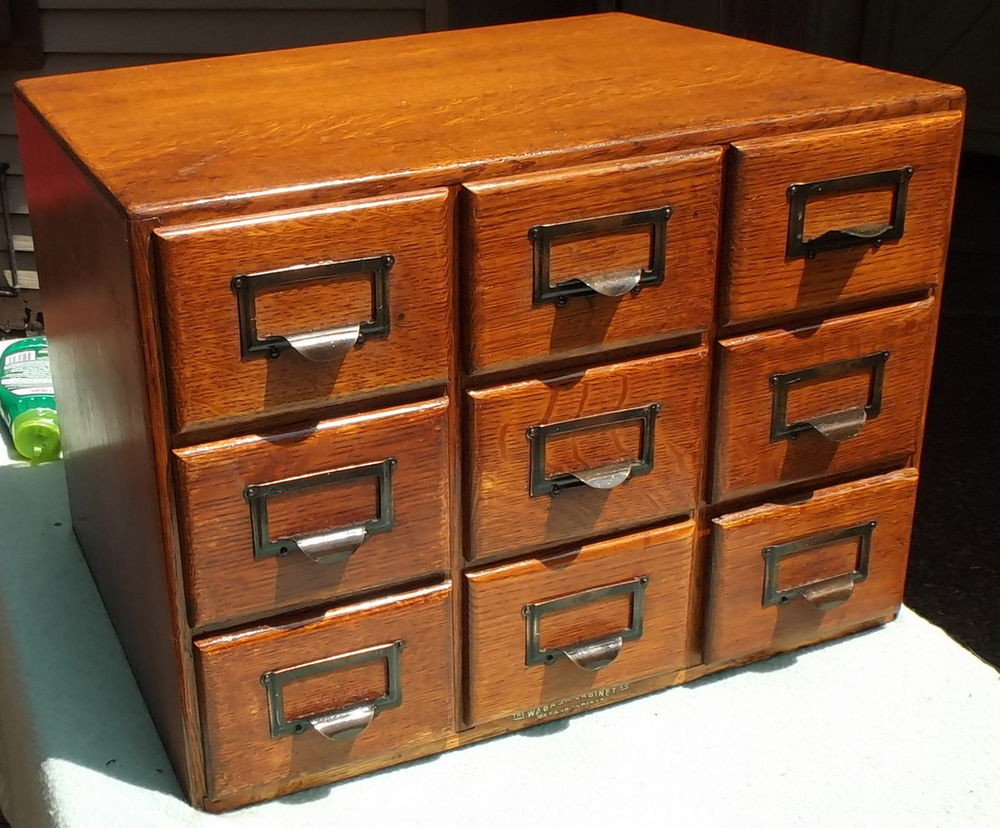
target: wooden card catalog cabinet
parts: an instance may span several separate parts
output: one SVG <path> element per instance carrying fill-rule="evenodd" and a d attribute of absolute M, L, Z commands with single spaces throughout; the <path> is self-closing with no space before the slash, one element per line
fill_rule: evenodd
<path fill-rule="evenodd" d="M 961 89 L 619 14 L 25 80 L 17 88 L 19 128 L 65 439 L 65 464 L 76 531 L 177 773 L 194 805 L 219 811 L 466 744 L 549 718 L 672 685 L 742 662 L 889 621 L 900 607 L 963 114 Z"/>

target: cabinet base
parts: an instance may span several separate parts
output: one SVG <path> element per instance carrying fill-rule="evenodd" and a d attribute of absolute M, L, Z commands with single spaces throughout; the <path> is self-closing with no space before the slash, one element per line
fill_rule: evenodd
<path fill-rule="evenodd" d="M 333 783 L 475 743 L 547 722 L 557 720 L 690 682 L 721 671 L 760 661 L 784 652 L 788 652 L 883 625 L 895 619 L 897 611 L 839 631 L 835 636 L 825 634 L 795 647 L 770 649 L 738 659 L 695 666 L 588 692 L 575 697 L 543 704 L 498 720 L 459 731 L 444 738 L 411 745 L 344 767 L 253 788 L 222 798 L 207 798 L 201 803 L 192 803 L 211 812 L 223 812 L 310 788 Z"/>

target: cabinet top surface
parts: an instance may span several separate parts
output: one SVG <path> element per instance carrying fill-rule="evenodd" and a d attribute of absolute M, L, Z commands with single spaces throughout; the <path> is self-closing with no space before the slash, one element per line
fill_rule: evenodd
<path fill-rule="evenodd" d="M 394 188 L 432 186 L 571 163 L 815 127 L 863 121 L 961 106 L 961 90 L 937 83 L 628 15 L 609 14 L 31 79 L 19 84 L 19 92 L 132 215 L 240 211 L 247 198 L 326 188 L 348 197 Z"/>

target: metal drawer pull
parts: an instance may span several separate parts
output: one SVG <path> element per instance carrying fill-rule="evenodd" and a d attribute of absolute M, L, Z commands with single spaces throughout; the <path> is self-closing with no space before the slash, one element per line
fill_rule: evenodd
<path fill-rule="evenodd" d="M 646 575 L 628 581 L 590 589 L 567 596 L 524 606 L 522 613 L 526 620 L 526 643 L 525 666 L 552 665 L 561 658 L 566 658 L 580 668 L 595 671 L 606 667 L 618 657 L 625 642 L 641 638 L 643 630 L 644 607 L 643 603 L 644 591 L 649 579 Z M 540 619 L 546 614 L 623 594 L 631 595 L 630 624 L 625 630 L 608 636 L 558 648 L 542 648 L 540 644 Z"/>
<path fill-rule="evenodd" d="M 878 523 L 871 521 L 846 528 L 821 533 L 785 543 L 766 547 L 763 551 L 765 566 L 762 606 L 785 605 L 799 596 L 820 611 L 827 611 L 843 605 L 851 596 L 856 583 L 864 581 L 868 575 L 872 535 Z M 779 570 L 781 562 L 785 557 L 832 544 L 850 538 L 858 538 L 858 553 L 854 569 L 849 572 L 812 582 L 783 589 L 779 588 Z"/>
<path fill-rule="evenodd" d="M 593 489 L 611 489 L 623 483 L 631 476 L 633 469 L 633 461 L 624 461 L 617 463 L 588 470 L 582 470 L 568 473 Z"/>
<path fill-rule="evenodd" d="M 621 652 L 623 645 L 623 638 L 619 635 L 599 640 L 562 648 L 561 652 L 578 667 L 593 671 L 599 670 L 613 662 Z"/>
<path fill-rule="evenodd" d="M 583 485 L 593 489 L 608 490 L 620 485 L 632 477 L 650 472 L 654 462 L 654 424 L 661 407 L 658 402 L 644 407 L 618 411 L 551 424 L 531 426 L 526 432 L 531 448 L 529 491 L 531 497 L 546 495 L 555 496 L 565 489 Z M 586 430 L 610 426 L 634 420 L 641 423 L 639 459 L 619 461 L 596 468 L 546 475 L 546 456 L 547 442 L 550 437 Z"/>
<path fill-rule="evenodd" d="M 800 593 L 803 598 L 819 610 L 824 611 L 835 608 L 843 604 L 851 597 L 856 581 L 852 572 L 801 588 Z"/>
<path fill-rule="evenodd" d="M 825 364 L 787 373 L 775 373 L 769 378 L 773 396 L 770 441 L 775 442 L 782 439 L 796 440 L 802 432 L 811 431 L 832 442 L 840 443 L 857 436 L 868 422 L 878 417 L 881 412 L 885 367 L 890 351 L 881 351 L 858 358 Z M 866 404 L 840 411 L 819 415 L 799 421 L 787 423 L 788 393 L 795 386 L 809 381 L 826 380 L 858 373 L 870 370 L 871 376 Z"/>
<path fill-rule="evenodd" d="M 340 360 L 354 348 L 364 345 L 367 339 L 388 337 L 390 326 L 388 274 L 396 261 L 392 255 L 384 254 L 376 257 L 300 266 L 279 270 L 237 275 L 232 279 L 231 286 L 237 298 L 239 332 L 242 359 L 264 356 L 274 359 L 290 349 L 312 362 L 331 362 Z M 372 319 L 323 330 L 258 336 L 256 300 L 259 291 L 365 273 L 372 273 Z"/>
<path fill-rule="evenodd" d="M 665 276 L 667 237 L 667 223 L 673 210 L 669 205 L 659 208 L 545 225 L 534 225 L 527 233 L 533 245 L 533 300 L 535 304 L 552 302 L 563 307 L 571 297 L 600 295 L 608 297 L 619 297 L 643 287 L 661 284 Z M 648 267 L 631 268 L 600 274 L 589 274 L 566 280 L 555 285 L 551 284 L 551 248 L 553 241 L 570 237 L 586 237 L 604 234 L 609 235 L 644 225 L 651 227 Z"/>
<path fill-rule="evenodd" d="M 867 413 L 863 405 L 843 411 L 818 416 L 805 421 L 822 436 L 833 442 L 843 442 L 856 436 L 860 433 L 867 421 Z"/>
<path fill-rule="evenodd" d="M 405 644 L 401 639 L 392 642 L 292 667 L 275 670 L 262 674 L 261 681 L 267 691 L 271 738 L 277 738 L 288 735 L 298 735 L 310 728 L 329 740 L 347 740 L 355 738 L 372 722 L 378 713 L 398 706 L 402 703 L 401 670 L 401 653 Z M 387 688 L 385 693 L 376 698 L 301 718 L 287 719 L 284 712 L 284 688 L 294 681 L 334 671 L 361 663 L 385 659 Z"/>
<path fill-rule="evenodd" d="M 313 729 L 329 740 L 352 739 L 368 726 L 375 717 L 377 710 L 375 705 L 369 702 L 346 708 L 322 715 L 313 717 L 308 720 Z"/>
<path fill-rule="evenodd" d="M 329 362 L 338 360 L 355 347 L 360 340 L 361 323 L 346 327 L 327 331 L 298 334 L 289 334 L 283 336 L 289 347 L 303 357 L 313 362 Z"/>
<path fill-rule="evenodd" d="M 903 236 L 909 182 L 915 170 L 911 165 L 899 169 L 854 175 L 813 182 L 791 184 L 788 189 L 790 205 L 786 253 L 787 258 L 814 258 L 818 252 L 869 245 L 876 247 L 887 241 L 896 240 Z M 838 193 L 878 188 L 887 185 L 894 186 L 890 221 L 829 230 L 818 237 L 804 238 L 804 229 L 807 201 L 811 195 Z"/>
<path fill-rule="evenodd" d="M 622 296 L 633 290 L 639 283 L 644 272 L 642 267 L 603 274 L 589 275 L 584 275 L 577 277 L 595 292 L 606 297 L 613 297 Z"/>
<path fill-rule="evenodd" d="M 319 564 L 333 563 L 343 559 L 357 551 L 367 537 L 367 527 L 361 524 L 321 533 L 299 535 L 285 539 L 286 543 L 296 549 L 312 561 Z"/>
<path fill-rule="evenodd" d="M 266 483 L 247 486 L 243 494 L 249 504 L 255 561 L 277 556 L 284 557 L 297 550 L 316 564 L 330 564 L 342 562 L 355 553 L 370 535 L 393 531 L 395 522 L 392 481 L 392 473 L 398 461 L 392 457 L 385 460 Z M 377 484 L 377 515 L 369 520 L 341 527 L 333 527 L 316 532 L 271 539 L 269 527 L 268 502 L 270 498 L 291 492 L 323 486 L 331 486 L 373 476 Z"/>

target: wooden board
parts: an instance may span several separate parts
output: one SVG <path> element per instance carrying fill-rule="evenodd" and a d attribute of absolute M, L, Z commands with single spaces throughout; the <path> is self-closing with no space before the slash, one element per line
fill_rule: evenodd
<path fill-rule="evenodd" d="M 465 184 L 464 218 L 467 246 L 463 277 L 468 299 L 469 348 L 465 360 L 472 373 L 508 368 L 559 357 L 582 356 L 619 347 L 706 329 L 712 320 L 721 189 L 721 148 L 701 150 Z M 533 226 L 577 222 L 668 206 L 673 210 L 665 225 L 665 281 L 619 297 L 595 295 L 568 298 L 565 306 L 535 301 L 533 286 L 533 244 L 528 232 Z M 652 225 L 632 227 L 632 233 L 610 232 L 571 236 L 548 245 L 551 252 L 550 286 L 582 276 L 651 267 Z"/>
<path fill-rule="evenodd" d="M 447 382 L 454 331 L 448 322 L 453 293 L 452 200 L 450 192 L 439 190 L 353 203 L 156 231 L 174 424 L 178 432 L 247 420 L 367 396 Z M 316 264 L 357 260 L 386 254 L 396 257 L 388 275 L 388 334 L 369 339 L 340 359 L 319 364 L 288 350 L 275 359 L 262 356 L 241 358 L 239 313 L 233 277 Z M 316 285 L 283 287 L 258 300 L 258 336 L 292 334 L 328 329 L 372 319 L 376 277 L 360 273 L 353 278 L 333 278 Z"/>
<path fill-rule="evenodd" d="M 447 572 L 450 564 L 450 514 L 448 401 L 435 401 L 320 422 L 315 427 L 281 434 L 263 434 L 176 450 L 182 546 L 192 626 L 219 625 L 299 606 L 327 602 L 364 590 Z M 387 460 L 397 461 L 391 472 L 392 503 L 395 521 L 392 531 L 369 535 L 357 551 L 341 562 L 315 563 L 299 553 L 255 560 L 249 506 L 245 496 L 246 487 Z M 269 498 L 267 509 L 272 539 L 316 532 L 368 520 L 380 512 L 381 505 L 374 476 L 356 481 L 307 489 L 297 494 Z"/>
<path fill-rule="evenodd" d="M 152 90 L 145 68 L 123 68 L 101 73 L 23 81 L 19 89 L 129 212 L 163 217 L 168 212 L 242 211 L 251 195 L 273 199 L 273 207 L 329 199 L 329 187 L 360 194 L 451 183 L 460 180 L 675 149 L 828 125 L 831 112 L 844 124 L 962 106 L 963 96 L 957 88 L 631 16 L 614 14 L 293 50 L 276 59 L 269 53 L 161 65 Z M 497 67 L 503 67 L 502 87 L 497 84 Z"/>
<path fill-rule="evenodd" d="M 466 553 L 470 560 L 521 554 L 637 526 L 653 524 L 688 512 L 697 504 L 704 443 L 706 398 L 708 393 L 707 348 L 603 366 L 543 380 L 529 380 L 468 393 L 469 471 L 467 482 L 469 541 Z M 652 470 L 605 491 L 577 485 L 556 495 L 530 495 L 531 443 L 527 435 L 528 428 L 658 404 L 662 406 L 655 418 Z M 546 475 L 592 468 L 618 461 L 638 459 L 640 444 L 639 426 L 627 422 L 614 429 L 595 427 L 548 442 Z"/>
<path fill-rule="evenodd" d="M 713 546 L 705 647 L 707 661 L 722 661 L 776 649 L 787 649 L 897 611 L 902 599 L 917 486 L 917 471 L 909 469 L 822 490 L 784 503 L 769 503 L 713 520 Z M 870 562 L 866 579 L 856 582 L 850 595 L 841 606 L 824 610 L 797 596 L 785 604 L 762 606 L 765 562 L 762 552 L 768 547 L 863 525 L 871 520 L 877 524 L 871 531 Z M 829 542 L 781 560 L 780 589 L 819 581 L 853 570 L 860 550 L 858 536 L 836 543 Z"/>
<path fill-rule="evenodd" d="M 394 753 L 357 761 L 348 766 L 339 766 L 305 774 L 293 781 L 271 779 L 254 789 L 245 789 L 235 794 L 206 800 L 200 804 L 210 811 L 224 811 L 310 787 L 331 783 L 449 750 L 477 743 L 504 733 L 519 731 L 539 724 L 555 722 L 577 713 L 597 709 L 643 695 L 697 680 L 730 668 L 766 657 L 772 653 L 759 653 L 752 658 L 705 664 L 659 673 L 650 677 L 588 692 L 563 699 L 557 704 L 520 711 L 509 716 L 441 737 L 406 745 Z M 874 627 L 892 620 L 894 615 L 890 614 L 864 623 L 854 628 L 840 631 L 838 635 L 845 635 Z M 801 646 L 823 640 L 820 635 L 810 641 L 803 641 Z"/>
<path fill-rule="evenodd" d="M 603 542 L 590 543 L 547 558 L 531 558 L 467 574 L 469 615 L 468 660 L 469 723 L 475 723 L 556 705 L 559 701 L 690 665 L 694 660 L 687 643 L 695 523 L 687 522 Z M 641 577 L 649 580 L 642 592 L 643 617 L 641 638 L 623 642 L 619 655 L 609 664 L 597 670 L 585 669 L 562 657 L 549 664 L 526 665 L 526 620 L 521 611 L 527 604 L 536 604 L 611 585 L 633 582 Z M 627 595 L 615 599 L 594 600 L 573 609 L 544 614 L 539 620 L 539 645 L 550 650 L 620 633 L 630 627 L 632 607 Z"/>
<path fill-rule="evenodd" d="M 258 785 L 264 780 L 292 782 L 305 774 L 334 774 L 346 764 L 394 754 L 412 744 L 430 741 L 454 732 L 450 619 L 451 585 L 447 583 L 323 613 L 303 620 L 200 639 L 195 642 L 204 706 L 210 795 L 217 797 L 232 796 Z M 370 725 L 355 737 L 331 741 L 312 730 L 271 738 L 268 696 L 260 679 L 264 674 L 402 640 L 399 671 L 402 704 L 377 712 Z M 381 695 L 387 688 L 387 667 L 380 675 L 369 670 L 332 670 L 288 690 L 286 719 L 313 716 Z"/>
<path fill-rule="evenodd" d="M 798 135 L 741 142 L 734 147 L 732 185 L 728 191 L 730 230 L 724 249 L 720 304 L 721 320 L 731 323 L 814 312 L 842 304 L 925 289 L 938 283 L 943 273 L 962 124 L 961 112 L 949 112 L 865 125 L 817 131 Z M 914 168 L 907 184 L 903 237 L 876 248 L 869 245 L 818 252 L 814 258 L 785 256 L 791 208 L 788 186 L 902 168 Z M 804 234 L 807 240 L 841 228 L 879 225 L 891 221 L 894 186 L 883 185 L 851 192 L 814 194 L 806 199 Z"/>
<path fill-rule="evenodd" d="M 74 530 L 168 754 L 189 797 L 203 796 L 203 775 L 193 672 L 187 645 L 179 562 L 175 557 L 173 526 L 165 516 L 171 494 L 165 463 L 164 409 L 157 378 L 157 345 L 144 280 L 133 278 L 132 234 L 135 230 L 65 153 L 29 111 L 19 106 L 17 111 L 33 208 L 39 261 L 45 275 L 43 290 L 47 328 L 57 334 L 49 337 L 49 351 L 61 426 L 63 455 Z"/>
<path fill-rule="evenodd" d="M 912 458 L 918 447 L 927 389 L 935 313 L 934 300 L 928 300 L 866 313 L 831 319 L 821 324 L 787 331 L 774 331 L 724 340 L 719 343 L 720 382 L 718 419 L 714 459 L 714 497 L 717 501 L 754 494 L 775 487 Z M 834 442 L 811 430 L 800 433 L 796 439 L 772 439 L 772 415 L 778 394 L 770 381 L 775 373 L 790 373 L 885 352 L 890 352 L 885 364 L 881 413 L 864 424 L 859 434 L 842 442 Z M 865 405 L 869 401 L 874 382 L 874 369 L 866 368 L 820 381 L 795 383 L 788 392 L 788 424 Z"/>
<path fill-rule="evenodd" d="M 895 121 L 929 123 L 953 140 L 963 96 L 953 88 L 617 14 L 430 36 L 28 81 L 18 94 L 45 148 L 26 176 L 57 181 L 27 188 L 55 264 L 39 248 L 38 265 L 70 298 L 49 323 L 65 386 L 107 390 L 65 418 L 83 439 L 70 480 L 78 527 L 113 615 L 129 624 L 122 638 L 191 800 L 217 810 L 339 779 L 705 674 L 732 662 L 698 664 L 710 517 L 749 506 L 750 500 L 917 463 L 937 304 L 937 281 L 920 276 L 888 293 L 843 294 L 820 308 L 772 310 L 727 329 L 711 311 L 711 259 L 730 231 L 718 218 L 719 160 L 735 142 L 749 159 L 760 140 L 763 153 L 825 142 L 808 130 L 896 130 Z M 485 722 L 458 733 L 455 702 L 467 687 L 459 668 L 469 627 L 466 562 L 503 572 L 575 546 L 615 548 L 614 535 L 645 532 L 673 521 L 695 524 L 688 597 L 681 669 L 642 663 L 641 677 L 521 708 L 483 713 Z M 462 505 L 427 517 L 451 558 L 428 558 L 400 583 L 380 564 L 370 581 L 313 581 L 302 568 L 283 585 L 269 573 L 259 582 L 226 572 L 218 606 L 188 609 L 182 583 L 215 576 L 205 562 L 248 530 L 248 476 L 311 473 L 364 446 L 359 424 L 384 408 L 436 409 L 406 435 L 413 454 L 426 459 L 425 497 Z M 504 306 L 477 328 L 477 282 L 523 283 L 526 221 L 557 222 L 640 207 L 669 195 L 673 170 L 705 206 L 676 213 L 674 254 L 688 250 L 693 266 L 668 261 L 667 278 L 694 280 L 675 294 L 648 290 L 615 306 L 640 309 L 621 330 L 569 305 L 581 328 L 524 325 L 527 304 Z M 435 641 L 420 712 L 412 730 L 374 729 L 359 748 L 292 747 L 239 718 L 267 702 L 259 677 L 281 658 L 362 646 L 361 629 L 391 633 L 381 616 L 407 616 L 405 630 Z M 233 276 L 393 253 L 391 335 L 371 338 L 333 370 L 285 355 L 241 358 Z M 773 376 L 877 351 L 890 351 L 881 413 L 855 437 L 831 448 L 805 432 L 794 442 L 770 438 Z M 358 322 L 372 303 L 367 270 L 339 280 L 333 294 L 315 282 L 260 294 L 255 321 L 264 334 L 298 333 Z M 531 492 L 531 448 L 540 428 L 657 403 L 653 468 L 607 490 L 570 485 L 590 470 L 640 459 L 643 431 L 635 419 L 550 435 L 539 475 L 577 475 L 555 491 Z M 608 238 L 595 232 L 552 247 L 555 280 L 595 267 L 632 268 L 649 250 L 648 230 Z M 316 491 L 273 503 L 276 536 L 321 529 L 326 515 L 352 521 L 372 506 L 371 485 L 351 483 L 331 505 Z M 308 679 L 289 692 L 289 707 L 302 717 L 379 691 L 379 670 L 366 665 L 334 681 Z M 865 401 L 869 378 L 856 372 L 789 390 L 786 419 L 811 418 Z M 618 599 L 548 617 L 541 634 L 548 647 L 614 631 L 629 608 Z M 892 200 L 884 189 L 858 197 L 816 197 L 807 216 L 806 234 L 884 215 Z M 837 543 L 781 572 L 787 584 L 846 564 L 850 548 Z M 794 640 L 775 639 L 747 659 L 887 620 L 893 607 L 849 627 L 799 629 Z M 709 433 L 718 438 L 710 476 L 706 447 Z M 498 227 L 497 249 L 475 260 Z M 929 152 L 912 185 L 939 160 Z M 411 537 L 415 557 L 433 547 Z M 939 252 L 944 224 L 926 249 Z"/>

